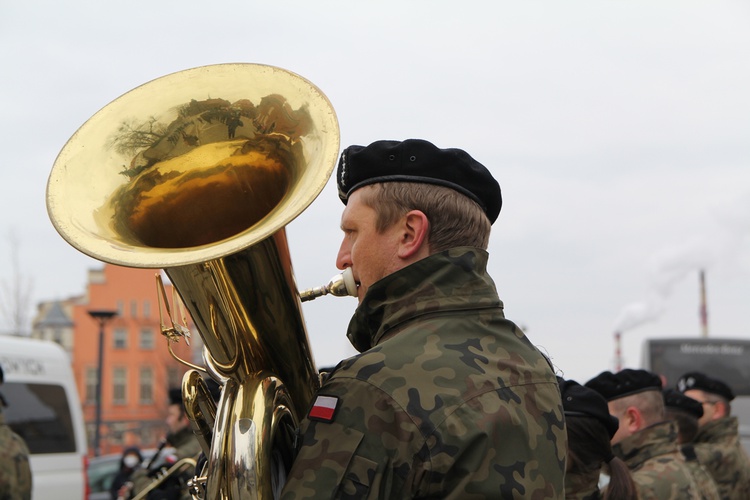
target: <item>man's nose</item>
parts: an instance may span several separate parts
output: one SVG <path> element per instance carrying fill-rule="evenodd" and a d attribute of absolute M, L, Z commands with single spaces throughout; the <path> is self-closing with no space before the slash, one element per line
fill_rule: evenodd
<path fill-rule="evenodd" d="M 336 263 L 336 267 L 340 270 L 344 270 L 352 265 L 349 248 L 342 242 L 337 256 Z"/>

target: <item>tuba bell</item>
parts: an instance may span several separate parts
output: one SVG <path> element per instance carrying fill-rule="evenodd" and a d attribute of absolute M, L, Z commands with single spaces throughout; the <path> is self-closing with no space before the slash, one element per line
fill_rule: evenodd
<path fill-rule="evenodd" d="M 277 496 L 293 459 L 294 433 L 318 386 L 318 378 L 302 315 L 300 296 L 295 281 L 284 227 L 308 207 L 328 182 L 339 152 L 339 129 L 335 112 L 323 92 L 301 76 L 280 68 L 254 64 L 218 64 L 173 73 L 142 85 L 112 101 L 81 126 L 59 153 L 47 182 L 47 209 L 54 227 L 73 247 L 98 260 L 122 266 L 163 269 L 185 305 L 203 341 L 204 369 L 223 386 L 219 404 L 214 404 L 198 371 L 187 371 L 182 386 L 186 410 L 206 456 L 208 464 L 194 481 L 195 495 L 208 499 L 269 499 Z M 357 294 L 350 276 L 304 294 L 306 299 L 325 294 Z"/>

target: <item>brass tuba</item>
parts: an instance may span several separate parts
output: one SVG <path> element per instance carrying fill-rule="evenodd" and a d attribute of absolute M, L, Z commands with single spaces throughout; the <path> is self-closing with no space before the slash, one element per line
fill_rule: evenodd
<path fill-rule="evenodd" d="M 139 86 L 108 104 L 83 124 L 59 153 L 47 182 L 47 209 L 57 231 L 74 247 L 97 260 L 130 267 L 163 269 L 182 299 L 203 341 L 205 370 L 224 386 L 217 406 L 213 402 L 198 371 L 187 371 L 182 386 L 186 410 L 207 457 L 207 466 L 193 486 L 206 499 L 273 498 L 280 490 L 292 460 L 294 432 L 319 383 L 306 332 L 284 228 L 316 198 L 331 175 L 339 150 L 339 129 L 335 112 L 325 95 L 305 78 L 280 68 L 254 64 L 218 64 L 173 73 Z M 354 285 L 337 283 L 311 293 L 357 294 Z"/>

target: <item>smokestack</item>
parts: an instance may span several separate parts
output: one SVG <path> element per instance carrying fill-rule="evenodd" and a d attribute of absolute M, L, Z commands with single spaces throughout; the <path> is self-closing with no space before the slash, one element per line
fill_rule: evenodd
<path fill-rule="evenodd" d="M 622 364 L 623 358 L 622 360 L 621 345 L 621 334 L 618 330 L 614 333 L 615 351 L 615 373 L 616 373 L 622 370 Z"/>
<path fill-rule="evenodd" d="M 701 336 L 704 337 L 708 337 L 707 305 L 706 296 L 705 272 L 702 268 L 699 273 L 700 285 L 700 308 Z"/>

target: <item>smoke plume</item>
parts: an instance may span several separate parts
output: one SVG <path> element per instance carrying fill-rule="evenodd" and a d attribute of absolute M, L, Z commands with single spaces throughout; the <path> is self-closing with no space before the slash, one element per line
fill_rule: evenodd
<path fill-rule="evenodd" d="M 614 331 L 622 333 L 649 322 L 656 320 L 667 308 L 668 300 L 676 286 L 688 276 L 695 276 L 697 281 L 698 271 L 721 267 L 732 267 L 747 270 L 750 266 L 748 247 L 750 236 L 750 192 L 745 195 L 725 205 L 717 207 L 713 214 L 715 224 L 701 235 L 693 238 L 683 244 L 663 249 L 655 254 L 650 260 L 648 266 L 649 288 L 644 299 L 627 305 L 622 308 L 615 321 Z"/>

